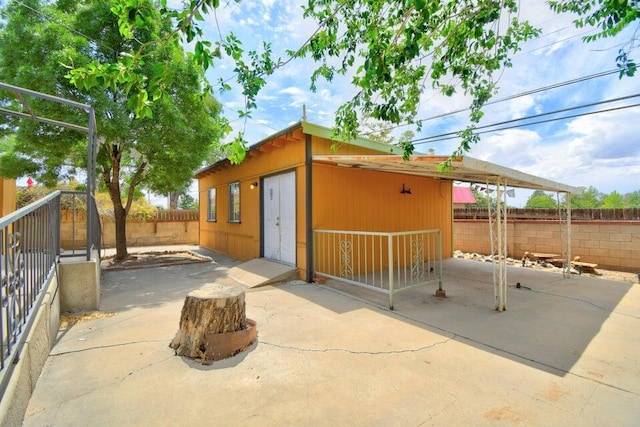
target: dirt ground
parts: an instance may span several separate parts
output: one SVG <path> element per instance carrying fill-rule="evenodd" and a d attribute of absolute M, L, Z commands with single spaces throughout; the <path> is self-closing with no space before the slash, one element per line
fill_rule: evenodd
<path fill-rule="evenodd" d="M 607 280 L 611 280 L 625 282 L 636 283 L 640 283 L 638 279 L 638 275 L 635 273 L 624 272 L 609 270 L 600 269 L 596 269 L 597 272 L 601 274 L 597 276 Z"/>
<path fill-rule="evenodd" d="M 188 251 L 165 251 L 163 252 L 150 252 L 130 254 L 128 258 L 124 261 L 116 261 L 114 256 L 103 257 L 101 263 L 102 270 L 115 270 L 134 269 L 154 267 L 174 265 L 181 265 L 194 263 L 211 262 L 211 258 L 207 257 Z"/>
<path fill-rule="evenodd" d="M 603 279 L 631 283 L 640 283 L 638 279 L 638 274 L 635 273 L 595 268 L 593 273 L 584 272 L 581 274 L 593 277 L 598 277 Z M 525 267 L 520 259 L 507 258 L 507 264 L 514 267 L 524 268 L 532 268 L 538 270 L 543 270 L 552 273 L 563 274 L 561 269 L 550 264 L 531 262 L 527 262 Z M 482 262 L 490 262 L 491 260 L 490 255 L 474 253 L 464 253 L 460 251 L 454 251 L 454 257 L 471 261 Z M 573 274 L 577 274 L 576 270 L 572 270 Z"/>

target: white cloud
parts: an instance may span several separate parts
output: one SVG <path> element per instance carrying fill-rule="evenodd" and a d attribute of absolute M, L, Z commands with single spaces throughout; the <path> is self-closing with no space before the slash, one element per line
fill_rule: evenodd
<path fill-rule="evenodd" d="M 594 186 L 601 191 L 609 192 L 615 189 L 623 193 L 639 189 L 640 184 L 629 177 L 640 176 L 640 148 L 634 133 L 637 110 L 631 109 L 582 117 L 482 135 L 482 141 L 470 152 L 473 156 L 575 186 Z M 513 60 L 513 67 L 500 72 L 498 99 L 615 68 L 616 45 L 629 38 L 629 34 L 587 45 L 580 40 L 585 29 L 576 29 L 571 22 L 574 17 L 570 14 L 557 15 L 551 11 L 544 0 L 531 0 L 521 3 L 521 16 L 544 28 L 543 37 L 524 44 Z M 256 141 L 299 120 L 302 113 L 301 105 L 307 104 L 307 120 L 332 127 L 336 109 L 356 92 L 350 83 L 352 75 L 337 76 L 333 82 L 319 81 L 317 93 L 309 91 L 310 73 L 318 65 L 309 60 L 293 61 L 267 78 L 268 83 L 258 98 L 259 109 L 253 113 L 254 120 L 237 120 L 233 125 L 245 130 L 250 141 Z M 258 49 L 262 40 L 271 41 L 274 55 L 286 58 L 285 49 L 297 50 L 317 27 L 315 22 L 302 20 L 302 10 L 298 0 L 264 0 L 255 2 L 229 3 L 229 7 L 217 9 L 217 17 L 223 36 L 233 31 L 245 44 L 245 50 Z M 640 77 L 619 80 L 616 74 L 525 96 L 487 106 L 481 126 L 499 122 L 640 92 Z M 422 98 L 417 117 L 426 118 L 468 108 L 470 98 L 459 92 L 448 98 L 428 90 Z M 416 138 L 438 135 L 463 129 L 468 124 L 468 110 L 424 122 L 424 129 Z M 417 150 L 424 152 L 433 146 L 439 154 L 449 154 L 459 145 L 457 139 L 444 139 L 436 143 L 418 145 Z M 243 105 L 243 96 L 237 91 L 220 96 L 226 109 L 232 112 Z M 215 82 L 218 77 L 229 77 L 232 62 L 223 61 L 210 72 L 210 81 Z M 215 41 L 219 37 L 214 19 L 208 19 L 207 37 Z M 580 113 L 587 110 L 577 110 L 566 114 Z M 408 128 L 398 128 L 398 134 Z"/>

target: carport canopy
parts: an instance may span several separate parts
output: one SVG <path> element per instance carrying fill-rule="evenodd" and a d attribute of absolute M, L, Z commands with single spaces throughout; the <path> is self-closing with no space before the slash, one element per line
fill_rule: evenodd
<path fill-rule="evenodd" d="M 506 310 L 507 290 L 506 268 L 507 246 L 507 215 L 506 202 L 507 186 L 555 192 L 558 194 L 558 214 L 563 264 L 563 276 L 570 279 L 571 243 L 571 194 L 582 194 L 582 189 L 470 157 L 463 156 L 452 159 L 448 168 L 442 168 L 443 163 L 448 160 L 450 156 L 422 155 L 411 156 L 407 161 L 399 155 L 313 155 L 313 162 L 385 172 L 421 176 L 454 181 L 482 184 L 495 187 L 495 191 L 486 191 L 490 198 L 489 209 L 489 229 L 494 272 L 494 292 L 497 311 Z M 565 207 L 560 206 L 560 193 L 565 193 Z"/>
<path fill-rule="evenodd" d="M 509 186 L 530 189 L 565 193 L 582 194 L 582 188 L 574 187 L 502 166 L 470 157 L 465 156 L 456 158 L 451 162 L 451 168 L 447 170 L 441 170 L 440 166 L 450 157 L 446 156 L 416 155 L 405 161 L 400 155 L 313 155 L 313 161 L 327 164 L 388 172 L 414 175 L 465 182 L 483 184 L 494 184 L 499 180 L 506 182 Z"/>

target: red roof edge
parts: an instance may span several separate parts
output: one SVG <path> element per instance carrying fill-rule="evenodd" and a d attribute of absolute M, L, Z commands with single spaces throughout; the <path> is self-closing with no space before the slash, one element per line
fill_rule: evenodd
<path fill-rule="evenodd" d="M 453 203 L 458 204 L 472 204 L 476 202 L 475 198 L 471 190 L 471 188 L 467 187 L 457 187 L 453 186 Z"/>

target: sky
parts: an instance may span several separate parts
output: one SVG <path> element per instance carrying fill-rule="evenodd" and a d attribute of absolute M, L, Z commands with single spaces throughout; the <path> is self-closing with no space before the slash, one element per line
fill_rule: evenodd
<path fill-rule="evenodd" d="M 470 156 L 578 187 L 593 186 L 605 193 L 617 191 L 623 194 L 640 189 L 640 146 L 634 123 L 640 116 L 640 107 L 636 107 L 482 134 L 481 142 L 472 148 Z M 630 29 L 615 38 L 587 44 L 580 38 L 595 31 L 588 28 L 576 29 L 572 22 L 575 16 L 554 14 L 542 0 L 521 1 L 521 16 L 543 31 L 542 37 L 522 45 L 522 50 L 513 57 L 513 67 L 503 70 L 498 81 L 499 90 L 495 100 L 596 74 L 616 70 L 615 59 L 622 44 L 634 36 Z M 291 62 L 268 77 L 267 84 L 257 99 L 258 108 L 248 120 L 238 119 L 235 111 L 243 105 L 243 97 L 238 90 L 216 94 L 235 130 L 244 132 L 248 143 L 254 143 L 300 120 L 304 104 L 308 122 L 333 127 L 335 110 L 355 93 L 348 76 L 319 84 L 316 93 L 309 90 L 310 76 L 315 64 L 310 60 Z M 315 22 L 303 19 L 299 0 L 258 0 L 223 3 L 214 16 L 209 14 L 204 25 L 206 37 L 214 40 L 233 32 L 249 48 L 256 48 L 264 41 L 269 41 L 276 56 L 286 57 L 285 51 L 298 49 L 317 27 Z M 481 126 L 612 99 L 640 94 L 640 76 L 620 79 L 614 74 L 510 99 L 486 107 Z M 469 100 L 459 93 L 449 98 L 432 92 L 425 92 L 418 117 L 427 118 L 467 107 Z M 466 112 L 427 121 L 415 140 L 462 129 L 467 123 Z M 416 144 L 417 151 L 425 153 L 432 147 L 439 154 L 450 155 L 458 144 L 458 139 Z M 222 60 L 206 75 L 212 83 L 233 76 L 232 64 Z M 638 103 L 638 97 L 563 113 L 568 115 Z M 517 189 L 515 198 L 507 201 L 511 206 L 523 206 L 531 192 Z M 396 135 L 411 128 L 401 127 L 394 131 Z M 560 117 L 556 114 L 541 117 L 537 120 Z"/>

